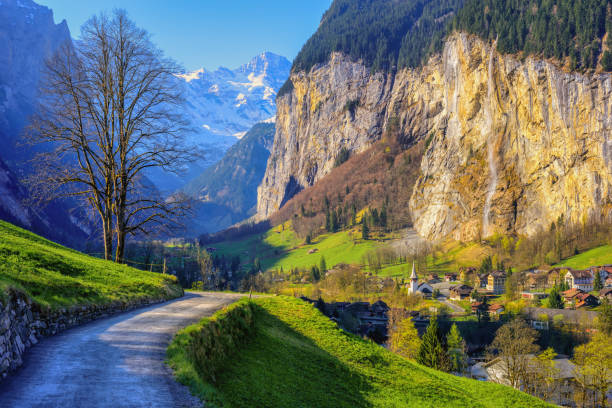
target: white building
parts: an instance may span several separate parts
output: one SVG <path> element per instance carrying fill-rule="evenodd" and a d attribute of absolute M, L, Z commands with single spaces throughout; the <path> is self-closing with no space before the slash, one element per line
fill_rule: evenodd
<path fill-rule="evenodd" d="M 565 276 L 565 280 L 568 285 L 569 289 L 579 289 L 587 293 L 593 290 L 593 285 L 594 281 L 593 276 L 590 270 L 569 270 Z"/>
<path fill-rule="evenodd" d="M 433 290 L 432 286 L 425 282 L 418 284 L 418 277 L 416 273 L 414 262 L 413 261 L 412 272 L 410 278 L 410 282 L 408 286 L 408 294 L 419 294 L 425 297 L 431 297 Z"/>

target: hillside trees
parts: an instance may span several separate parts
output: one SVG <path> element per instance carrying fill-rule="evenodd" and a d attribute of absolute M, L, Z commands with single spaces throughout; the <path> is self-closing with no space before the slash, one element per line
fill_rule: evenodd
<path fill-rule="evenodd" d="M 41 107 L 30 132 L 32 142 L 52 146 L 36 158 L 36 175 L 32 179 L 35 193 L 42 201 L 59 197 L 80 197 L 98 216 L 101 225 L 105 259 L 110 259 L 113 251 L 113 233 L 116 246 L 115 261 L 123 262 L 127 234 L 148 233 L 155 228 L 175 222 L 187 209 L 186 201 L 179 196 L 169 200 L 162 199 L 144 175 L 152 167 L 174 172 L 190 158 L 191 153 L 184 144 L 182 136 L 186 130 L 184 118 L 179 114 L 182 99 L 173 79 L 178 67 L 153 45 L 147 32 L 139 28 L 129 19 L 124 11 L 116 10 L 111 16 L 103 14 L 91 18 L 82 26 L 80 38 L 73 47 L 65 45 L 45 66 Z"/>
<path fill-rule="evenodd" d="M 467 0 L 453 22 L 452 29 L 470 32 L 490 41 L 497 39 L 497 49 L 503 53 L 515 53 L 522 51 L 528 55 L 536 55 L 559 60 L 568 60 L 570 68 L 596 69 L 602 48 L 602 40 L 606 32 L 611 33 L 612 13 L 609 0 L 482 0 Z M 604 55 L 601 65 L 604 70 L 612 69 L 610 62 L 612 57 L 609 53 Z"/>

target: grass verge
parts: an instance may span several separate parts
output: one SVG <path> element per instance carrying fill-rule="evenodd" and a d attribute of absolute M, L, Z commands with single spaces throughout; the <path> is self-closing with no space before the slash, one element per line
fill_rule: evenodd
<path fill-rule="evenodd" d="M 540 407 L 549 406 L 540 400 L 505 386 L 457 377 L 430 369 L 398 356 L 375 344 L 343 331 L 311 305 L 297 299 L 285 297 L 257 298 L 250 305 L 246 299 L 177 334 L 168 350 L 168 362 L 175 369 L 178 380 L 189 386 L 195 394 L 205 398 L 208 406 L 241 407 L 440 407 Z M 199 336 L 198 332 L 216 332 L 205 327 L 212 323 L 223 321 L 224 316 L 236 308 L 253 307 L 253 330 L 224 362 L 211 382 L 200 376 L 189 351 L 194 345 L 190 342 Z M 219 330 L 217 336 L 227 336 L 227 330 Z"/>
<path fill-rule="evenodd" d="M 160 274 L 143 271 L 97 258 L 91 257 L 74 250 L 67 248 L 8 223 L 0 221 L 0 293 L 4 293 L 10 287 L 24 292 L 40 305 L 54 307 L 90 304 L 103 304 L 115 301 L 134 301 L 139 299 L 152 298 L 162 299 L 180 296 L 182 291 L 174 276 Z"/>

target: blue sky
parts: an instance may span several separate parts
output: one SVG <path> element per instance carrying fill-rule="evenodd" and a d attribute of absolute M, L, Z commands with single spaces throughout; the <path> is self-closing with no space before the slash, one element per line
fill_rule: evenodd
<path fill-rule="evenodd" d="M 56 23 L 66 18 L 73 37 L 78 37 L 80 26 L 92 15 L 104 10 L 109 11 L 116 7 L 124 8 L 138 25 L 151 33 L 156 44 L 189 71 L 201 68 L 214 69 L 220 66 L 234 68 L 246 62 L 263 51 L 270 51 L 293 59 L 304 43 L 316 29 L 323 13 L 330 5 L 332 0 L 310 0 L 306 1 L 288 0 L 131 0 L 34 0 L 38 3 L 52 8 Z"/>

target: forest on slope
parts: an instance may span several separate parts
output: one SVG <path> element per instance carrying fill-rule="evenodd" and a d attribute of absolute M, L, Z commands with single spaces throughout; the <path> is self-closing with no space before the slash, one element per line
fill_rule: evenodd
<path fill-rule="evenodd" d="M 612 6 L 609 0 L 406 0 L 402 1 L 374 0 L 366 2 L 356 2 L 349 0 L 335 0 L 322 19 L 319 29 L 306 43 L 294 61 L 292 72 L 309 71 L 314 65 L 328 61 L 333 52 L 345 53 L 355 60 L 361 60 L 375 71 L 386 71 L 408 67 L 416 67 L 425 62 L 430 55 L 441 50 L 445 36 L 455 30 L 463 30 L 490 41 L 497 39 L 498 50 L 503 53 L 514 53 L 522 51 L 527 55 L 539 55 L 547 58 L 570 59 L 570 68 L 596 68 L 601 58 L 601 67 L 607 71 L 612 70 L 612 36 L 605 35 L 612 30 Z"/>

